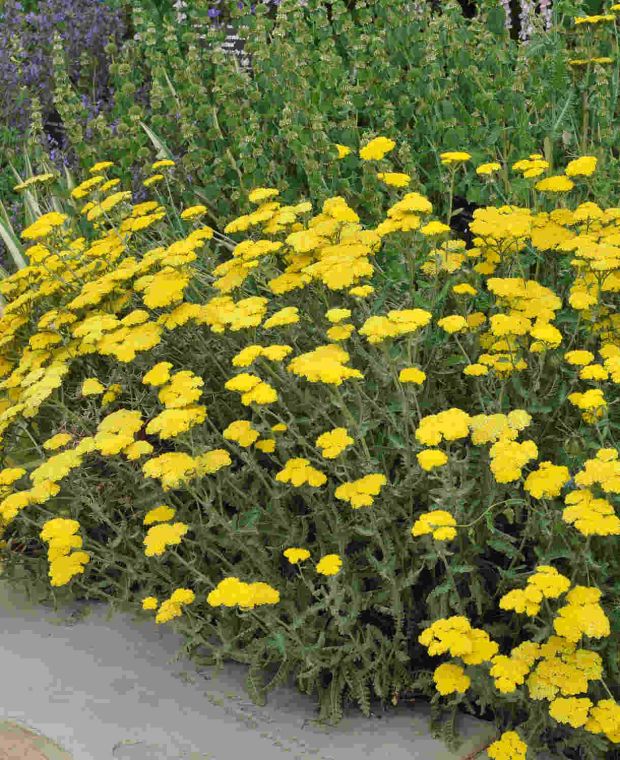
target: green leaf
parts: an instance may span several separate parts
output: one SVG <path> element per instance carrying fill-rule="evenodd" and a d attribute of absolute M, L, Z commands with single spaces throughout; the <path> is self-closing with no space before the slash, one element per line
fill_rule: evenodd
<path fill-rule="evenodd" d="M 286 640 L 284 635 L 282 631 L 277 631 L 273 636 L 267 639 L 268 645 L 275 649 L 283 656 L 285 655 L 285 648 Z"/>
<path fill-rule="evenodd" d="M 494 538 L 486 541 L 487 545 L 499 552 L 507 556 L 512 557 L 518 554 L 517 550 L 508 542 L 498 538 Z"/>
<path fill-rule="evenodd" d="M 506 14 L 502 7 L 498 5 L 489 9 L 487 16 L 487 27 L 491 33 L 503 36 L 505 33 L 505 28 Z"/>
<path fill-rule="evenodd" d="M 157 159 L 172 159 L 172 154 L 162 139 L 149 127 L 140 120 L 140 124 L 153 144 L 157 151 Z"/>
<path fill-rule="evenodd" d="M 15 266 L 18 270 L 26 267 L 28 262 L 23 254 L 23 250 L 10 224 L 3 219 L 0 219 L 0 235 L 8 250 Z M 3 205 L 0 203 L 1 208 L 4 216 L 6 212 Z"/>

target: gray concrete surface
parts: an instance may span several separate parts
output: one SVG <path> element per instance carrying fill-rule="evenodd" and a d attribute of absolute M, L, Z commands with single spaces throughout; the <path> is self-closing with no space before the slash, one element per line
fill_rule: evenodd
<path fill-rule="evenodd" d="M 50 738 L 75 760 L 276 760 L 283 757 L 292 760 L 461 760 L 487 757 L 482 749 L 496 734 L 489 725 L 463 716 L 460 725 L 467 739 L 455 755 L 430 736 L 427 706 L 402 704 L 378 717 L 365 718 L 356 708 L 348 709 L 342 722 L 336 727 L 316 723 L 315 700 L 287 686 L 269 693 L 266 706 L 257 708 L 243 691 L 246 667 L 232 662 L 220 673 L 194 665 L 190 660 L 174 657 L 183 642 L 167 626 L 117 613 L 109 619 L 105 606 L 91 605 L 87 617 L 56 614 L 51 608 L 34 605 L 0 579 L 0 720 L 16 722 Z"/>

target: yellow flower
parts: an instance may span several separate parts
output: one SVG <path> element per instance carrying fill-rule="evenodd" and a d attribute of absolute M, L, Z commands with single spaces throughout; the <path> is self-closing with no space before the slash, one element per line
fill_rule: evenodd
<path fill-rule="evenodd" d="M 538 614 L 543 598 L 556 599 L 570 588 L 570 580 L 559 573 L 553 567 L 541 565 L 537 567 L 536 572 L 528 579 L 525 589 L 514 589 L 501 597 L 499 605 L 502 610 L 513 610 L 518 613 L 524 613 L 531 617 Z"/>
<path fill-rule="evenodd" d="M 331 576 L 336 575 L 340 570 L 342 563 L 341 558 L 336 554 L 328 554 L 330 555 L 325 555 L 321 558 L 316 567 L 316 571 L 322 575 Z"/>
<path fill-rule="evenodd" d="M 159 602 L 157 598 L 152 596 L 148 596 L 142 600 L 142 610 L 152 610 L 157 609 Z"/>
<path fill-rule="evenodd" d="M 436 656 L 449 652 L 452 657 L 461 657 L 465 664 L 475 665 L 491 660 L 498 650 L 498 645 L 490 639 L 487 633 L 480 629 L 474 629 L 467 618 L 463 616 L 453 616 L 449 618 L 441 619 L 436 621 L 419 635 L 418 641 L 427 648 L 429 656 Z"/>
<path fill-rule="evenodd" d="M 339 324 L 329 328 L 326 332 L 326 337 L 331 341 L 337 342 L 348 339 L 355 330 L 355 327 L 351 324 Z"/>
<path fill-rule="evenodd" d="M 403 173 L 387 172 L 377 173 L 377 178 L 385 183 L 385 184 L 396 187 L 404 187 L 408 185 L 411 179 L 409 175 Z"/>
<path fill-rule="evenodd" d="M 144 440 L 137 440 L 122 450 L 124 455 L 126 456 L 129 461 L 134 461 L 144 456 L 152 453 L 154 449 L 153 445 Z"/>
<path fill-rule="evenodd" d="M 564 354 L 564 359 L 571 365 L 583 366 L 588 365 L 594 361 L 594 354 L 586 350 L 573 350 Z"/>
<path fill-rule="evenodd" d="M 315 445 L 322 449 L 322 456 L 327 459 L 333 459 L 340 455 L 346 448 L 354 443 L 354 439 L 350 437 L 346 428 L 336 428 L 321 435 L 315 440 Z"/>
<path fill-rule="evenodd" d="M 606 14 L 604 15 L 589 15 L 577 17 L 574 17 L 575 25 L 594 25 L 605 22 L 611 22 L 615 21 L 615 16 L 612 14 Z"/>
<path fill-rule="evenodd" d="M 482 364 L 478 363 L 473 364 L 469 365 L 462 370 L 464 375 L 477 377 L 487 375 L 489 371 L 488 367 Z"/>
<path fill-rule="evenodd" d="M 159 182 L 164 179 L 164 175 L 160 174 L 156 174 L 149 177 L 142 182 L 145 187 L 149 187 Z"/>
<path fill-rule="evenodd" d="M 419 229 L 421 233 L 426 236 L 432 236 L 444 234 L 450 232 L 450 227 L 442 222 L 436 221 L 431 221 Z"/>
<path fill-rule="evenodd" d="M 109 161 L 103 161 L 97 163 L 90 167 L 89 172 L 92 174 L 96 174 L 109 168 L 113 166 L 115 162 Z"/>
<path fill-rule="evenodd" d="M 260 203 L 268 199 L 279 195 L 279 190 L 272 188 L 256 188 L 251 191 L 248 196 L 249 201 L 256 204 Z"/>
<path fill-rule="evenodd" d="M 527 748 L 527 744 L 521 740 L 516 731 L 507 731 L 502 734 L 499 740 L 492 743 L 487 749 L 487 753 L 492 760 L 526 760 Z"/>
<path fill-rule="evenodd" d="M 376 473 L 365 476 L 358 480 L 342 484 L 335 490 L 335 497 L 340 500 L 348 501 L 354 509 L 364 506 L 371 506 L 374 501 L 373 497 L 379 494 L 382 486 L 386 484 L 387 480 L 385 476 L 379 473 Z"/>
<path fill-rule="evenodd" d="M 589 711 L 592 706 L 591 700 L 587 698 L 567 698 L 557 697 L 549 704 L 549 713 L 552 718 L 561 723 L 566 723 L 575 728 L 583 727 L 587 723 L 589 715 Z"/>
<path fill-rule="evenodd" d="M 284 307 L 275 313 L 262 324 L 265 329 L 270 329 L 274 327 L 298 323 L 299 321 L 298 307 Z"/>
<path fill-rule="evenodd" d="M 29 187 L 34 184 L 43 183 L 55 178 L 56 175 L 52 173 L 46 173 L 34 176 L 33 176 L 18 184 L 13 187 L 14 192 L 21 192 Z"/>
<path fill-rule="evenodd" d="M 462 332 L 468 329 L 468 325 L 466 319 L 460 315 L 451 315 L 441 319 L 437 322 L 438 326 L 448 333 L 451 334 Z"/>
<path fill-rule="evenodd" d="M 338 159 L 342 159 L 351 153 L 352 149 L 347 146 L 340 144 L 335 144 L 336 149 L 337 147 L 338 155 Z"/>
<path fill-rule="evenodd" d="M 426 373 L 415 367 L 408 367 L 402 369 L 399 374 L 399 381 L 402 383 L 412 383 L 420 386 L 426 379 Z"/>
<path fill-rule="evenodd" d="M 172 520 L 176 513 L 176 509 L 170 507 L 163 503 L 160 507 L 155 507 L 147 512 L 142 523 L 144 525 L 151 525 L 157 522 L 168 522 L 168 520 Z"/>
<path fill-rule="evenodd" d="M 344 308 L 332 308 L 326 312 L 325 316 L 331 323 L 336 324 L 342 321 L 351 317 L 351 310 Z"/>
<path fill-rule="evenodd" d="M 469 687 L 471 683 L 471 679 L 466 675 L 462 666 L 450 663 L 445 663 L 438 666 L 434 672 L 433 677 L 438 693 L 444 696 L 454 693 L 464 693 Z"/>
<path fill-rule="evenodd" d="M 555 176 L 551 176 L 539 181 L 535 185 L 535 189 L 536 189 L 542 192 L 567 192 L 574 188 L 574 183 L 567 177 L 563 175 L 559 175 Z"/>
<path fill-rule="evenodd" d="M 164 385 L 170 380 L 170 371 L 173 365 L 169 362 L 160 362 L 154 366 L 142 377 L 142 383 L 146 385 L 156 386 L 155 387 Z"/>
<path fill-rule="evenodd" d="M 89 561 L 91 557 L 85 552 L 81 551 L 77 551 L 64 556 L 60 556 L 50 563 L 49 574 L 51 585 L 56 587 L 64 585 L 70 581 L 76 575 L 81 574 L 85 571 L 83 565 Z"/>
<path fill-rule="evenodd" d="M 490 162 L 479 165 L 476 169 L 476 173 L 479 175 L 491 175 L 493 172 L 501 170 L 501 165 L 496 162 Z"/>
<path fill-rule="evenodd" d="M 71 434 L 65 433 L 59 433 L 47 440 L 43 444 L 43 448 L 49 451 L 52 451 L 62 447 L 69 443 L 73 437 Z"/>
<path fill-rule="evenodd" d="M 416 455 L 419 464 L 422 469 L 426 471 L 430 471 L 435 468 L 445 465 L 448 461 L 447 455 L 439 449 L 427 449 L 420 452 Z"/>
<path fill-rule="evenodd" d="M 55 228 L 63 225 L 68 218 L 68 215 L 53 211 L 41 216 L 21 233 L 21 237 L 26 240 L 44 238 Z"/>
<path fill-rule="evenodd" d="M 273 453 L 276 447 L 276 443 L 275 439 L 263 439 L 256 442 L 255 447 L 256 448 L 264 453 Z"/>
<path fill-rule="evenodd" d="M 225 439 L 234 441 L 244 448 L 251 446 L 261 435 L 252 426 L 251 421 L 241 420 L 234 421 L 224 430 L 222 434 Z"/>
<path fill-rule="evenodd" d="M 153 435 L 158 435 L 163 441 L 177 436 L 188 431 L 193 427 L 203 423 L 206 418 L 206 409 L 204 406 L 194 405 L 181 408 L 172 408 L 166 409 L 153 418 L 146 426 L 146 433 Z"/>
<path fill-rule="evenodd" d="M 578 642 L 584 635 L 592 638 L 602 638 L 610 635 L 610 623 L 598 601 L 601 595 L 600 589 L 580 586 L 575 586 L 566 596 L 567 604 L 558 610 L 558 614 L 554 621 L 554 628 L 557 634 L 572 642 Z"/>
<path fill-rule="evenodd" d="M 388 153 L 393 150 L 396 145 L 395 141 L 385 137 L 380 136 L 380 137 L 375 138 L 365 145 L 359 152 L 360 157 L 364 160 L 381 160 Z"/>
<path fill-rule="evenodd" d="M 458 295 L 476 295 L 477 291 L 474 287 L 467 283 L 461 283 L 452 287 L 453 292 Z"/>
<path fill-rule="evenodd" d="M 435 510 L 430 512 L 424 513 L 417 519 L 412 528 L 411 532 L 414 537 L 431 534 L 435 540 L 444 541 L 453 540 L 456 536 L 457 532 L 455 528 L 456 524 L 456 520 L 449 512 L 442 510 Z"/>
<path fill-rule="evenodd" d="M 471 157 L 469 153 L 462 151 L 450 151 L 448 152 L 444 152 L 440 154 L 441 163 L 444 165 L 450 165 L 454 164 L 468 161 Z"/>
<path fill-rule="evenodd" d="M 610 741 L 616 744 L 620 742 L 620 705 L 610 699 L 599 700 L 596 706 L 593 706 L 590 711 L 590 716 L 585 728 L 592 733 L 604 733 Z"/>
<path fill-rule="evenodd" d="M 526 479 L 524 485 L 524 489 L 534 497 L 538 499 L 547 498 L 555 498 L 560 495 L 562 488 L 570 479 L 570 474 L 567 467 L 554 465 L 550 462 L 546 461 L 540 463 L 538 470 L 531 472 Z"/>
<path fill-rule="evenodd" d="M 195 599 L 195 594 L 191 589 L 179 588 L 174 591 L 170 598 L 163 601 L 160 606 L 155 619 L 157 624 L 166 622 L 181 615 L 183 606 L 192 603 Z"/>
<path fill-rule="evenodd" d="M 168 159 L 163 159 L 155 162 L 151 165 L 151 169 L 154 170 L 175 166 L 175 161 Z"/>
<path fill-rule="evenodd" d="M 565 170 L 565 174 L 570 177 L 579 176 L 591 176 L 596 169 L 598 160 L 597 157 L 591 156 L 583 156 L 569 162 Z"/>
<path fill-rule="evenodd" d="M 283 551 L 283 555 L 288 559 L 289 563 L 294 564 L 298 564 L 299 562 L 309 558 L 311 553 L 307 550 L 302 548 L 289 548 Z"/>
<path fill-rule="evenodd" d="M 284 468 L 276 474 L 275 478 L 278 482 L 289 483 L 295 487 L 299 487 L 306 483 L 313 487 L 319 487 L 325 484 L 327 477 L 322 473 L 311 466 L 309 460 L 302 458 L 291 458 L 286 463 Z"/>
<path fill-rule="evenodd" d="M 200 216 L 206 212 L 207 208 L 203 205 L 194 205 L 196 206 L 189 207 L 181 212 L 180 217 L 185 220 L 190 220 Z"/>
<path fill-rule="evenodd" d="M 162 523 L 149 528 L 143 542 L 146 546 L 145 553 L 146 556 L 160 556 L 164 553 L 167 546 L 180 544 L 182 536 L 186 534 L 190 527 L 183 523 L 176 523 L 172 524 Z"/>

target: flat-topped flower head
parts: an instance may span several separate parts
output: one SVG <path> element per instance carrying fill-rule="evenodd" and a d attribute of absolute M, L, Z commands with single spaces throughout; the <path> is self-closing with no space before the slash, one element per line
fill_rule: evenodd
<path fill-rule="evenodd" d="M 443 165 L 450 165 L 454 164 L 463 163 L 471 159 L 471 154 L 464 151 L 448 151 L 440 154 L 440 160 Z"/>
<path fill-rule="evenodd" d="M 394 149 L 396 145 L 395 141 L 385 137 L 381 136 L 375 138 L 365 145 L 359 152 L 360 157 L 365 161 L 372 160 L 381 160 L 386 155 Z"/>

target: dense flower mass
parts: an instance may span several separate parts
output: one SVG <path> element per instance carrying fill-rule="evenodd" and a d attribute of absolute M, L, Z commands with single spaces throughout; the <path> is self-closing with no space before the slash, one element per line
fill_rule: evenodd
<path fill-rule="evenodd" d="M 453 239 L 453 229 L 420 191 L 417 175 L 400 172 L 400 144 L 380 135 L 349 151 L 339 143 L 327 160 L 348 173 L 358 164 L 377 200 L 374 220 L 344 194 L 291 204 L 283 187 L 258 186 L 243 195 L 244 214 L 216 226 L 207 193 L 177 201 L 173 182 L 181 163 L 160 157 L 145 184 L 155 200 L 137 200 L 116 180 L 114 164 L 101 159 L 82 181 L 48 204 L 45 179 L 20 190 L 29 198 L 36 183 L 39 206 L 20 235 L 27 264 L 0 283 L 5 305 L 0 320 L 0 525 L 9 559 L 24 551 L 25 539 L 47 545 L 47 560 L 31 547 L 32 571 L 47 573 L 52 585 L 107 591 L 113 587 L 160 624 L 174 621 L 180 630 L 251 664 L 250 687 L 259 693 L 257 663 L 294 668 L 321 692 L 329 670 L 335 704 L 346 689 L 364 706 L 371 683 L 388 695 L 408 685 L 430 697 L 492 705 L 507 726 L 535 704 L 541 724 L 565 739 L 575 728 L 615 744 L 620 738 L 617 685 L 612 681 L 619 567 L 613 543 L 619 535 L 620 455 L 617 446 L 620 325 L 615 309 L 620 288 L 620 209 L 570 199 L 598 169 L 594 155 L 577 156 L 560 175 L 545 176 L 549 163 L 537 153 L 513 165 L 533 205 L 480 206 L 473 212 L 466 239 Z M 463 176 L 494 189 L 496 162 L 482 163 L 473 151 L 443 151 L 437 162 L 450 187 Z M 487 748 L 490 758 L 525 758 L 530 734 L 515 725 Z"/>

